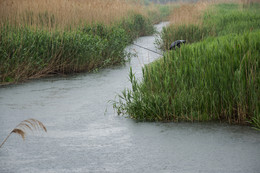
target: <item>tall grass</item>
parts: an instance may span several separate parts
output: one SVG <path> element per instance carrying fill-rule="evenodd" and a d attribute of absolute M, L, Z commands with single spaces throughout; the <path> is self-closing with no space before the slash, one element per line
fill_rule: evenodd
<path fill-rule="evenodd" d="M 25 0 L 0 0 L 0 13 L 1 23 L 5 23 L 7 21 L 13 24 L 20 25 L 31 25 L 38 26 L 47 25 L 50 27 L 51 23 L 54 27 L 65 28 L 69 26 L 73 26 L 77 27 L 85 23 L 90 23 L 95 22 L 107 24 L 111 24 L 116 20 L 118 20 L 128 15 L 129 11 L 140 14 L 144 15 L 145 11 L 144 7 L 139 3 L 133 1 L 127 0 L 83 0 Z"/>
<path fill-rule="evenodd" d="M 173 10 L 177 9 L 179 7 L 178 3 L 170 3 L 168 4 L 151 4 L 148 6 L 147 15 L 153 22 L 154 20 L 154 23 L 158 23 L 162 21 L 169 21 L 169 17 Z"/>
<path fill-rule="evenodd" d="M 28 26 L 14 27 L 10 25 L 1 26 L 0 43 L 0 82 L 4 83 L 20 81 L 30 78 L 37 78 L 49 74 L 53 74 L 60 73 L 65 74 L 85 71 L 89 71 L 106 66 L 125 62 L 125 54 L 124 49 L 132 40 L 139 36 L 153 33 L 153 26 L 148 20 L 141 15 L 133 14 L 130 18 L 125 19 L 120 22 L 110 26 L 107 26 L 103 24 L 96 24 L 86 25 L 75 30 L 66 30 L 62 31 L 56 30 L 51 32 L 40 29 L 32 29 Z"/>
<path fill-rule="evenodd" d="M 11 80 L 23 80 L 23 78 L 28 78 L 38 77 L 47 73 L 67 73 L 85 71 L 89 71 L 99 67 L 108 63 L 112 64 L 117 62 L 121 62 L 124 58 L 124 54 L 123 50 L 127 43 L 127 38 L 123 29 L 111 29 L 110 35 L 101 36 L 90 34 L 86 34 L 83 29 L 81 32 L 80 30 L 71 32 L 56 32 L 52 33 L 42 30 L 36 30 L 34 31 L 27 27 L 17 28 L 7 27 L 1 28 L 0 59 L 0 66 L 1 82 L 14 82 Z"/>
<path fill-rule="evenodd" d="M 152 5 L 146 6 L 142 5 L 139 1 L 133 0 L 76 0 L 78 1 L 72 0 L 11 0 L 13 1 L 5 0 L 0 0 L 0 24 L 4 24 L 7 22 L 19 26 L 23 25 L 38 27 L 44 27 L 49 29 L 56 28 L 72 28 L 82 26 L 86 24 L 97 23 L 102 23 L 106 25 L 114 24 L 114 22 L 122 19 L 129 16 L 129 13 L 140 14 L 146 17 L 150 17 L 152 13 L 158 16 L 164 17 L 169 14 L 167 11 L 168 9 L 166 5 Z M 158 18 L 153 20 L 157 23 L 160 18 Z"/>
<path fill-rule="evenodd" d="M 62 0 L 45 0 L 41 1 L 37 0 L 16 0 L 10 1 L 4 0 L 0 0 L 0 83 L 11 83 L 32 78 L 36 78 L 50 74 L 70 73 L 86 71 L 91 71 L 100 68 L 120 63 L 124 63 L 126 55 L 124 49 L 131 41 L 140 36 L 151 34 L 154 32 L 153 23 L 147 14 L 147 10 L 156 11 L 156 9 L 142 6 L 134 1 L 116 0 L 107 1 L 103 0 L 92 1 L 88 0 L 84 1 Z"/>
<path fill-rule="evenodd" d="M 178 26 L 181 25 L 200 24 L 202 23 L 201 16 L 204 12 L 204 11 L 208 10 L 209 7 L 211 3 L 207 1 L 200 1 L 196 3 L 181 3 L 179 4 L 179 8 L 175 8 L 169 16 L 169 19 L 170 23 Z"/>
<path fill-rule="evenodd" d="M 130 80 L 132 84 L 132 90 L 125 90 L 120 96 L 119 102 L 114 105 L 117 109 L 119 114 L 124 113 L 128 115 L 132 118 L 141 121 L 203 121 L 210 120 L 227 121 L 231 123 L 248 124 L 252 119 L 259 123 L 260 114 L 259 107 L 259 103 L 260 65 L 259 61 L 260 53 L 260 31 L 252 33 L 246 33 L 242 35 L 230 35 L 214 39 L 210 38 L 202 42 L 188 46 L 184 46 L 176 51 L 168 54 L 161 59 L 147 66 L 143 70 L 143 81 L 139 84 L 132 73 L 130 73 Z"/>
<path fill-rule="evenodd" d="M 173 24 L 170 26 L 164 29 L 161 35 L 161 39 L 163 40 L 163 44 L 162 48 L 168 49 L 171 43 L 176 40 L 183 39 L 190 43 L 196 42 L 204 39 L 210 36 L 220 36 L 232 33 L 242 33 L 246 31 L 252 31 L 260 28 L 260 13 L 258 12 L 260 8 L 259 3 L 252 4 L 249 6 L 245 6 L 245 4 L 219 4 L 215 5 L 203 4 L 197 3 L 195 6 L 194 10 L 190 10 L 191 11 L 187 17 L 177 17 L 185 14 L 177 12 L 173 17 L 176 17 L 176 20 L 172 20 Z M 184 6 L 180 7 L 181 12 L 190 11 L 188 10 L 193 6 L 189 5 L 188 7 Z M 200 8 L 195 8 L 198 6 L 203 6 Z M 190 17 L 194 15 L 196 17 Z"/>
<path fill-rule="evenodd" d="M 184 45 L 179 49 L 166 53 L 162 58 L 147 66 L 143 70 L 143 79 L 140 83 L 136 80 L 134 74 L 130 72 L 129 77 L 133 88 L 124 90 L 119 96 L 119 100 L 114 102 L 114 107 L 118 112 L 118 114 L 126 114 L 132 118 L 141 121 L 210 121 L 208 120 L 242 124 L 251 124 L 260 129 L 260 106 L 259 102 L 260 96 L 259 86 L 260 82 L 260 65 L 259 61 L 260 53 L 260 43 L 259 14 L 254 10 L 259 8 L 258 4 L 254 4 L 241 10 L 239 5 L 226 4 L 224 5 L 218 4 L 215 13 L 207 13 L 204 17 L 201 25 L 190 24 L 185 26 L 179 25 L 177 31 L 173 31 L 183 36 L 188 35 L 187 38 L 183 37 L 177 39 L 186 39 L 190 42 L 196 42 L 196 43 Z M 214 30 L 207 30 L 212 20 Z M 206 33 L 203 38 L 201 33 Z M 183 31 L 180 27 L 186 27 Z M 198 29 L 202 26 L 202 31 Z"/>

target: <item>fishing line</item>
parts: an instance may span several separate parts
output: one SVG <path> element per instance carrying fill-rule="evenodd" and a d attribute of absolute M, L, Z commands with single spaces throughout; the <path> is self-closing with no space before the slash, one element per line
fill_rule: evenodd
<path fill-rule="evenodd" d="M 144 47 L 136 44 L 135 43 L 131 43 L 134 45 L 147 50 L 162 56 L 164 55 L 155 51 Z"/>

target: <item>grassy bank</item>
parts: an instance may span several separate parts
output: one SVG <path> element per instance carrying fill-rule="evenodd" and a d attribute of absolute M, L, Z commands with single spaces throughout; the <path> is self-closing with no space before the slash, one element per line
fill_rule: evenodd
<path fill-rule="evenodd" d="M 213 5 L 206 3 L 199 3 L 192 5 L 186 5 L 178 9 L 171 18 L 172 23 L 173 24 L 163 30 L 161 36 L 162 41 L 163 39 L 163 44 L 161 47 L 167 50 L 173 41 L 182 39 L 185 40 L 189 43 L 200 41 L 210 36 L 214 37 L 226 35 L 232 33 L 243 33 L 249 31 L 258 30 L 260 27 L 260 15 L 259 11 L 260 7 L 259 3 L 249 5 L 243 4 L 221 4 Z M 185 15 L 184 13 L 188 13 L 190 15 Z"/>
<path fill-rule="evenodd" d="M 153 33 L 153 25 L 144 17 L 141 15 L 135 14 L 127 19 L 124 19 L 119 23 L 109 26 L 102 24 L 92 24 L 77 28 L 78 29 L 60 31 L 60 30 L 49 31 L 41 29 L 33 29 L 28 26 L 16 27 L 6 24 L 1 27 L 0 58 L 0 82 L 12 82 L 24 80 L 30 78 L 37 78 L 49 74 L 61 73 L 64 74 L 86 71 L 91 71 L 95 69 L 115 64 L 122 63 L 125 61 L 125 54 L 124 49 L 131 41 L 139 36 Z"/>
<path fill-rule="evenodd" d="M 125 62 L 126 55 L 123 49 L 136 38 L 140 36 L 148 35 L 154 32 L 153 24 L 164 17 L 164 14 L 157 18 L 148 14 L 161 14 L 159 7 L 151 6 L 144 6 L 133 1 L 123 1 L 114 0 L 110 1 L 102 0 L 92 1 L 88 0 L 84 1 L 43 0 L 45 1 L 33 0 L 15 0 L 11 2 L 6 0 L 0 0 L 0 33 L 0 83 L 4 84 L 27 80 L 27 79 L 36 78 L 51 74 L 64 74 L 87 71 L 91 71 L 108 66 Z"/>
<path fill-rule="evenodd" d="M 203 32 L 197 30 L 199 37 L 193 40 L 188 36 L 177 39 L 186 39 L 190 42 L 198 42 L 193 44 L 188 44 L 175 51 L 172 51 L 164 55 L 164 57 L 149 65 L 143 69 L 143 79 L 140 83 L 136 80 L 134 74 L 130 73 L 129 77 L 132 84 L 132 89 L 127 89 L 119 95 L 119 99 L 114 105 L 119 114 L 126 114 L 139 121 L 211 121 L 216 121 L 240 124 L 251 124 L 259 128 L 260 120 L 259 102 L 260 66 L 259 60 L 260 54 L 260 47 L 259 14 L 253 9 L 258 9 L 258 4 L 249 8 L 241 10 L 238 5 L 220 4 L 214 7 L 214 13 L 205 13 L 201 25 L 196 26 L 204 26 L 204 20 L 208 27 L 208 22 L 213 21 L 208 19 L 209 15 L 214 21 L 214 34 L 205 31 L 208 35 L 202 38 Z M 180 30 L 185 25 L 179 25 L 180 29 L 174 32 L 183 33 L 182 36 L 189 35 L 189 30 Z M 195 25 L 193 24 L 186 27 L 194 27 Z M 251 24 L 249 27 L 244 23 Z M 228 21 L 222 26 L 226 19 Z"/>

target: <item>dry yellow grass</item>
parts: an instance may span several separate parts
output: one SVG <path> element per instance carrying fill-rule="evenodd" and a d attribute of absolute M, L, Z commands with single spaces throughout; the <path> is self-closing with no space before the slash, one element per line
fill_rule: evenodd
<path fill-rule="evenodd" d="M 208 2 L 210 1 L 205 0 L 201 0 L 196 3 L 179 3 L 179 5 L 180 7 L 175 9 L 171 15 L 170 14 L 169 20 L 172 24 L 177 25 L 187 25 L 192 24 L 199 25 L 202 23 L 202 19 L 201 16 L 205 11 L 210 9 L 210 7 L 212 4 L 223 3 L 230 3 L 249 4 L 255 2 L 260 2 L 260 0 L 215 0 Z"/>
<path fill-rule="evenodd" d="M 207 9 L 210 3 L 208 2 L 200 2 L 202 1 L 195 3 L 180 3 L 180 7 L 174 10 L 174 12 L 170 15 L 169 19 L 172 24 L 176 25 L 180 25 L 187 24 L 185 25 L 192 24 L 200 24 L 202 21 L 200 17 L 203 12 Z"/>
<path fill-rule="evenodd" d="M 9 134 L 0 145 L 0 149 L 2 147 L 4 143 L 5 143 L 12 133 L 15 133 L 19 135 L 23 138 L 24 141 L 25 137 L 27 130 L 34 131 L 42 130 L 46 132 L 47 132 L 47 130 L 45 126 L 44 127 L 43 123 L 38 120 L 34 119 L 27 119 L 29 120 L 25 120 L 18 124 Z"/>
<path fill-rule="evenodd" d="M 34 25 L 41 25 L 42 22 L 49 23 L 49 25 L 54 23 L 54 25 L 59 27 L 74 26 L 78 25 L 82 23 L 101 22 L 109 24 L 119 19 L 128 15 L 130 11 L 143 14 L 144 12 L 144 7 L 138 3 L 132 1 L 126 0 L 0 0 L 0 21 L 4 22 L 8 21 L 12 23 L 16 22 L 16 24 L 21 25 L 25 24 Z"/>

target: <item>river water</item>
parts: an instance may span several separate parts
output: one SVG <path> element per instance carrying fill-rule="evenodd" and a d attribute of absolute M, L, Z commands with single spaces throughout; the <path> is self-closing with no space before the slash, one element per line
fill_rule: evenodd
<path fill-rule="evenodd" d="M 138 54 L 130 62 L 123 66 L 119 66 L 102 70 L 96 73 L 75 75 L 73 76 L 49 78 L 32 81 L 22 84 L 0 87 L 0 143 L 13 128 L 23 120 L 33 118 L 40 120 L 47 128 L 48 132 L 30 133 L 24 142 L 17 134 L 12 134 L 0 151 L 0 173 L 25 173 L 92 172 L 165 172 L 188 173 L 192 172 L 199 173 L 260 173 L 260 132 L 249 127 L 228 125 L 229 124 L 203 123 L 137 123 L 130 119 L 116 115 L 109 101 L 114 99 L 116 93 L 120 93 L 125 87 L 130 87 L 128 76 L 130 65 L 137 76 L 141 77 L 141 70 L 142 66 L 160 57 L 156 54 L 130 44 L 127 50 Z M 144 47 L 155 50 L 154 43 L 155 39 L 154 35 L 137 39 L 135 43 Z M 167 23 L 161 23 L 155 27 L 160 31 Z"/>

